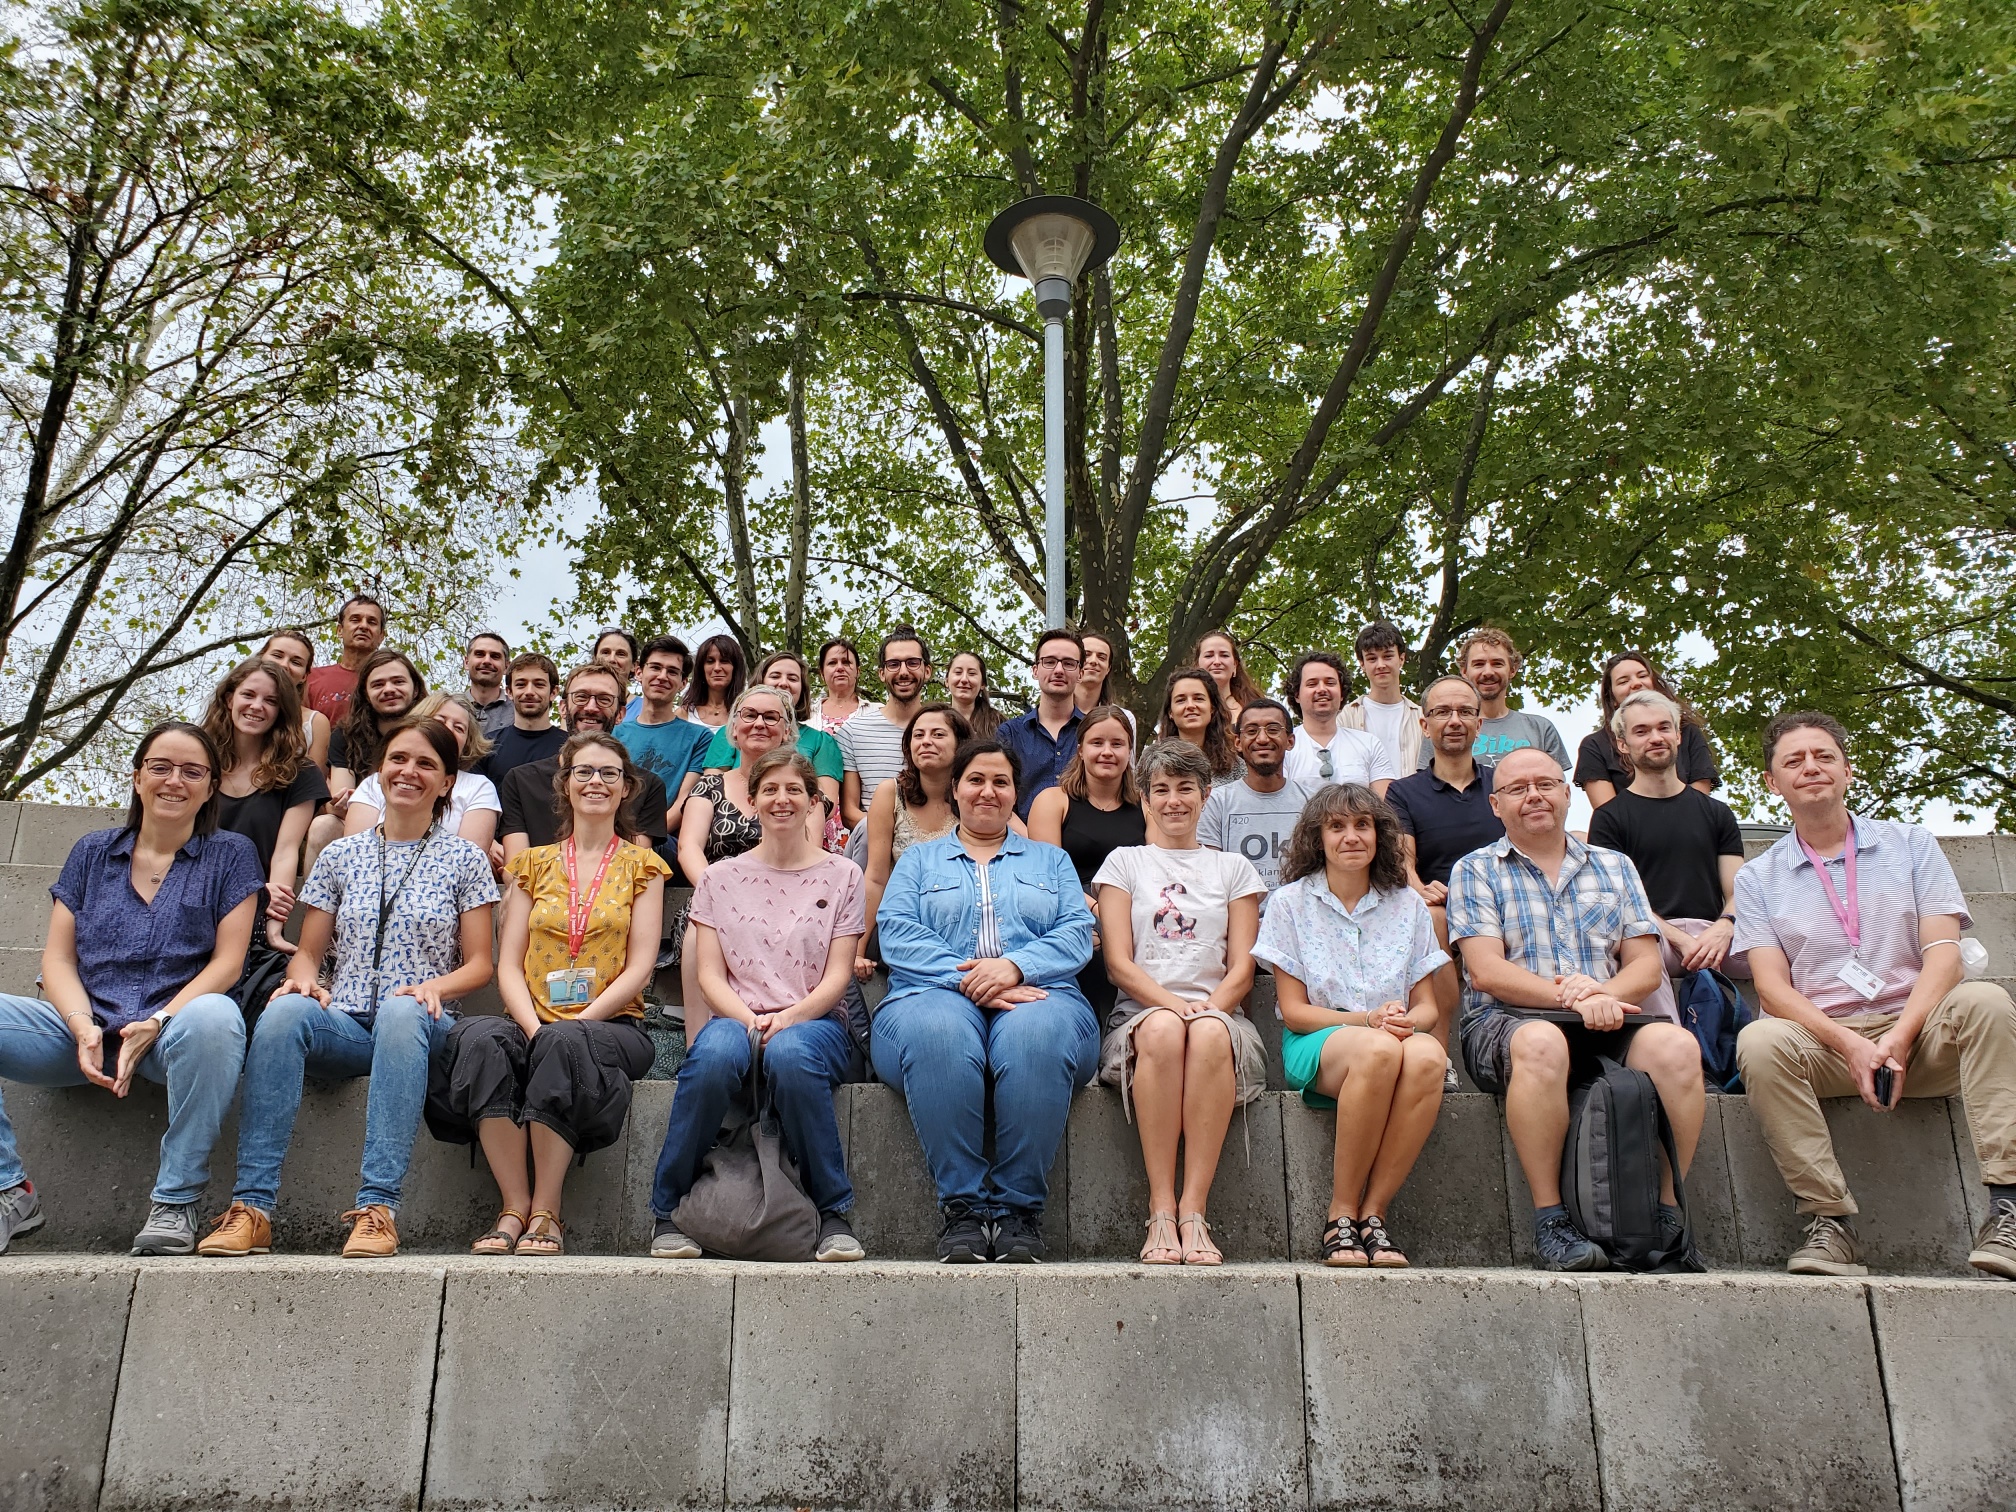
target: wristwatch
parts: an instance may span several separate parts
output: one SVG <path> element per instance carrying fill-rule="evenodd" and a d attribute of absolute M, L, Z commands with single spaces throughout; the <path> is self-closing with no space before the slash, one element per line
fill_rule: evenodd
<path fill-rule="evenodd" d="M 1718 921 L 1722 921 L 1735 922 L 1736 916 L 1732 913 L 1726 911 L 1718 915 Z"/>
<path fill-rule="evenodd" d="M 165 1008 L 150 1015 L 150 1020 L 157 1025 L 157 1030 L 164 1029 L 173 1016 L 169 1010 Z"/>

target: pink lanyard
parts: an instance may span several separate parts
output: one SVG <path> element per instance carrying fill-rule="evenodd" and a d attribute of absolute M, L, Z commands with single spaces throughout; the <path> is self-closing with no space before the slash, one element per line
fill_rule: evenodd
<path fill-rule="evenodd" d="M 1813 864 L 1815 873 L 1852 949 L 1859 949 L 1861 935 L 1854 822 L 1850 817 L 1843 855 L 1846 897 L 1845 903 L 1836 890 L 1824 861 L 1802 836 L 1795 835 L 1802 850 Z"/>

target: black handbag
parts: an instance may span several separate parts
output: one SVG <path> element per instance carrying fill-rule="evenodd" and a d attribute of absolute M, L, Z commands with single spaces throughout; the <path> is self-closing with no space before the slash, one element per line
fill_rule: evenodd
<path fill-rule="evenodd" d="M 725 1116 L 715 1145 L 703 1158 L 701 1172 L 671 1218 L 681 1231 L 711 1254 L 742 1260 L 808 1261 L 814 1258 L 820 1219 L 784 1147 L 777 1122 L 763 1094 L 760 1074 L 762 1031 L 752 1028 L 748 1079 Z"/>
<path fill-rule="evenodd" d="M 244 968 L 238 981 L 227 993 L 240 1008 L 248 1034 L 276 991 L 285 979 L 291 957 L 275 949 L 260 935 L 256 935 L 247 949 Z"/>

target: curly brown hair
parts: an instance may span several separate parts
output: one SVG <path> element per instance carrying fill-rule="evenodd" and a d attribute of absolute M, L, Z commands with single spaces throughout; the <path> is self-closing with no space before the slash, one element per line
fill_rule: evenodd
<path fill-rule="evenodd" d="M 200 724 L 220 756 L 219 779 L 235 767 L 236 743 L 229 704 L 237 691 L 252 675 L 264 673 L 274 682 L 277 707 L 273 724 L 262 737 L 259 757 L 253 771 L 253 786 L 260 793 L 286 789 L 298 774 L 307 757 L 300 695 L 290 673 L 282 666 L 256 656 L 237 663 L 217 685 Z"/>
<path fill-rule="evenodd" d="M 1197 680 L 1205 686 L 1215 708 L 1223 712 L 1216 685 L 1209 672 L 1200 667 L 1189 667 L 1173 673 L 1168 679 L 1155 730 L 1158 739 L 1183 739 L 1173 717 L 1173 693 L 1178 683 Z M 1215 780 L 1225 778 L 1237 769 L 1238 758 L 1230 739 L 1225 718 L 1213 718 L 1206 729 L 1202 747 Z M 1229 640 L 1221 631 L 1212 634 Z"/>
<path fill-rule="evenodd" d="M 1306 876 L 1324 873 L 1326 864 L 1323 840 L 1325 827 L 1333 817 L 1360 816 L 1372 818 L 1375 832 L 1375 847 L 1369 874 L 1370 887 L 1382 891 L 1395 891 L 1407 886 L 1401 825 L 1391 808 L 1369 787 L 1353 783 L 1324 786 L 1308 799 L 1295 825 L 1283 855 L 1280 874 L 1283 885 Z"/>

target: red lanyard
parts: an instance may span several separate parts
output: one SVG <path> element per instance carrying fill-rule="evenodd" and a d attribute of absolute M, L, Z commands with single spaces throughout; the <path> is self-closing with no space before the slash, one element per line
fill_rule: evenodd
<path fill-rule="evenodd" d="M 1844 931 L 1852 950 L 1859 948 L 1861 934 L 1860 925 L 1855 831 L 1852 816 L 1849 821 L 1843 855 L 1846 901 L 1837 892 L 1824 861 L 1802 836 L 1797 836 L 1800 847 L 1812 863 L 1817 877 L 1837 918 Z"/>
<path fill-rule="evenodd" d="M 620 837 L 612 836 L 604 853 L 585 900 L 579 894 L 575 843 L 571 837 L 563 844 L 563 863 L 568 884 L 568 903 L 567 908 L 569 961 L 571 966 L 579 954 L 585 941 L 591 911 L 595 900 L 599 895 L 607 870 L 621 843 Z"/>

